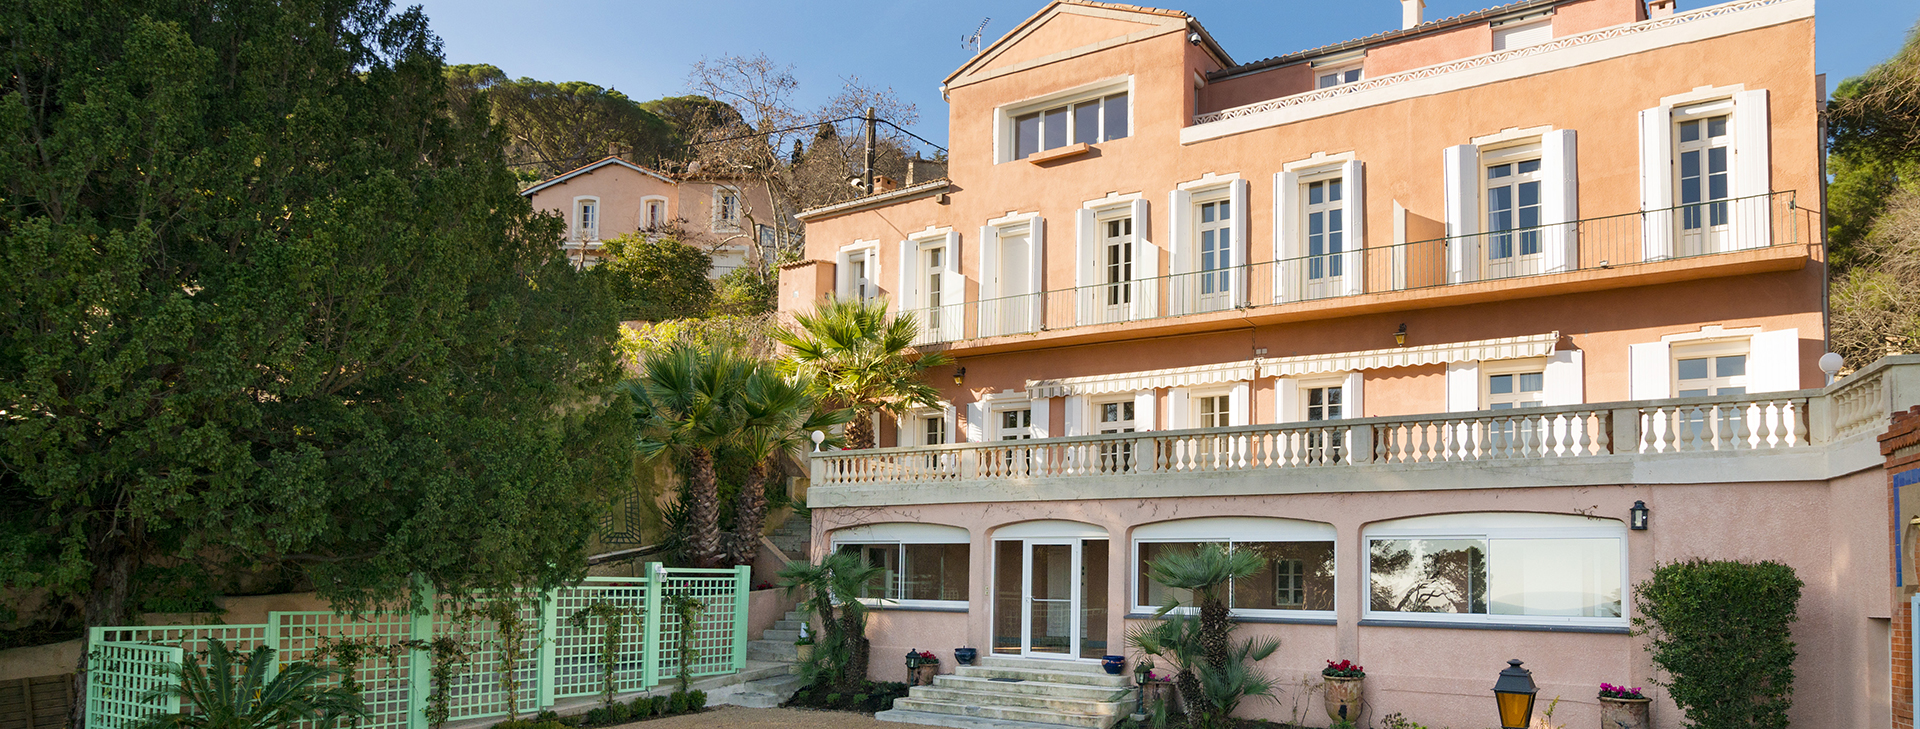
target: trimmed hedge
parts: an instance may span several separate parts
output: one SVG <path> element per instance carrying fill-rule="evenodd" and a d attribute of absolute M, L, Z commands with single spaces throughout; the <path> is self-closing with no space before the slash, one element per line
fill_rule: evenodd
<path fill-rule="evenodd" d="M 1791 567 L 1779 563 L 1693 560 L 1657 566 L 1651 579 L 1634 587 L 1637 632 L 1649 636 L 1653 662 L 1666 673 L 1666 678 L 1653 681 L 1666 688 L 1691 725 L 1699 729 L 1787 729 L 1794 677 L 1793 664 L 1797 653 L 1790 634 L 1803 584 Z"/>

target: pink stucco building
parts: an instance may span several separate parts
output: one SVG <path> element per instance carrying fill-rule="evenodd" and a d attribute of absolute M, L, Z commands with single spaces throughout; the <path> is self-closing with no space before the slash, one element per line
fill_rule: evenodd
<path fill-rule="evenodd" d="M 632 233 L 671 234 L 713 255 L 712 277 L 718 277 L 769 255 L 787 237 L 797 237 L 797 228 L 787 211 L 777 209 L 764 183 L 746 179 L 715 179 L 700 176 L 676 177 L 611 156 L 530 186 L 521 193 L 530 199 L 535 208 L 556 213 L 567 221 L 566 237 L 560 244 L 579 267 L 589 267 L 601 259 L 603 241 Z"/>
<path fill-rule="evenodd" d="M 1289 684 L 1281 703 L 1245 703 L 1245 715 L 1326 723 L 1310 687 L 1328 658 L 1367 666 L 1365 722 L 1395 711 L 1433 727 L 1493 725 L 1491 685 L 1508 658 L 1526 660 L 1558 725 L 1595 726 L 1598 683 L 1652 685 L 1644 639 L 1631 635 L 1632 588 L 1662 562 L 1694 557 L 1784 561 L 1808 583 L 1800 611 L 1796 725 L 1882 727 L 1892 724 L 1890 553 L 1888 480 L 1876 442 L 1892 412 L 1920 403 L 1920 360 L 1891 358 L 1830 385 L 1817 363 L 1825 349 L 1821 80 L 1814 66 L 1814 0 L 1750 0 L 1676 9 L 1670 0 L 1527 0 L 1432 22 L 1409 0 L 1405 28 L 1252 62 L 1234 61 L 1195 18 L 1175 10 L 1064 0 L 1050 4 L 945 79 L 951 130 L 950 177 L 807 212 L 807 259 L 782 269 L 781 307 L 792 313 L 829 297 L 879 297 L 922 321 L 921 346 L 958 360 L 935 377 L 944 402 L 883 424 L 881 449 L 815 454 L 810 490 L 816 554 L 854 550 L 888 571 L 874 591 L 874 677 L 895 679 L 909 647 L 936 651 L 949 675 L 897 705 L 890 719 L 959 726 L 981 718 L 1106 727 L 1131 708 L 1124 683 L 1106 682 L 1095 665 L 1169 595 L 1143 569 L 1158 551 L 1222 541 L 1262 551 L 1268 568 L 1231 591 L 1241 631 L 1279 637 L 1283 648 L 1260 667 Z M 1655 725 L 1679 727 L 1680 713 L 1656 688 Z M 983 665 L 953 670 L 956 647 L 978 648 Z M 1647 529 L 1628 524 L 1635 503 L 1649 509 Z"/>

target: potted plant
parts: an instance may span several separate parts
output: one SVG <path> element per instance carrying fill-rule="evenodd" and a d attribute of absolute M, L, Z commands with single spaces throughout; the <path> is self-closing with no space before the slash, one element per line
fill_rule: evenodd
<path fill-rule="evenodd" d="M 813 638 L 803 630 L 801 635 L 795 640 L 796 658 L 798 663 L 806 663 L 810 661 L 812 655 L 814 644 Z"/>
<path fill-rule="evenodd" d="M 1330 718 L 1335 721 L 1356 722 L 1360 715 L 1364 675 L 1363 667 L 1343 658 L 1338 662 L 1329 660 L 1323 670 L 1325 707 Z"/>
<path fill-rule="evenodd" d="M 977 649 L 968 647 L 963 647 L 954 649 L 954 656 L 958 665 L 972 666 L 977 657 Z"/>
<path fill-rule="evenodd" d="M 1126 660 L 1124 655 L 1107 654 L 1103 656 L 1101 664 L 1105 671 L 1110 675 L 1121 675 L 1124 669 Z"/>
<path fill-rule="evenodd" d="M 915 685 L 924 685 L 929 686 L 933 685 L 939 663 L 937 657 L 929 651 L 918 654 L 918 661 L 915 667 Z"/>
<path fill-rule="evenodd" d="M 1160 673 L 1156 671 L 1149 671 L 1146 676 L 1146 680 L 1142 684 L 1142 703 L 1143 713 L 1152 714 L 1156 705 L 1164 703 L 1168 712 L 1176 708 L 1173 703 L 1176 695 L 1172 675 Z"/>
<path fill-rule="evenodd" d="M 1650 699 L 1644 696 L 1641 687 L 1628 687 L 1602 683 L 1598 697 L 1602 707 L 1601 726 L 1607 729 L 1650 729 Z"/>

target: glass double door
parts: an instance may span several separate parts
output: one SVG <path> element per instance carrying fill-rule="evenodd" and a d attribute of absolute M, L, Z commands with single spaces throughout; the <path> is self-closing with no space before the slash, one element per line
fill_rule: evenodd
<path fill-rule="evenodd" d="M 1110 651 L 1107 636 L 1108 540 L 1070 538 L 1066 539 L 1010 539 L 995 541 L 993 644 L 994 654 L 1042 658 L 1098 659 Z"/>

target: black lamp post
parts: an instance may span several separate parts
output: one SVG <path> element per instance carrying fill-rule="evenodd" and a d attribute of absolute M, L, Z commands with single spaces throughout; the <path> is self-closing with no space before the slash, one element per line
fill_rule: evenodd
<path fill-rule="evenodd" d="M 1531 721 L 1537 689 L 1528 670 L 1521 667 L 1522 661 L 1514 659 L 1508 661 L 1509 667 L 1501 671 L 1494 688 L 1502 729 L 1527 729 Z"/>
<path fill-rule="evenodd" d="M 1646 530 L 1648 527 L 1649 511 L 1643 500 L 1637 500 L 1630 509 L 1630 529 L 1635 530 Z"/>
<path fill-rule="evenodd" d="M 914 685 L 915 681 L 915 672 L 921 661 L 920 652 L 916 649 L 910 649 L 905 656 L 905 661 L 907 672 L 907 685 Z"/>
<path fill-rule="evenodd" d="M 1144 700 L 1154 663 L 1150 657 L 1143 657 L 1135 662 L 1134 672 L 1136 683 L 1138 687 L 1136 713 L 1145 714 Z"/>

